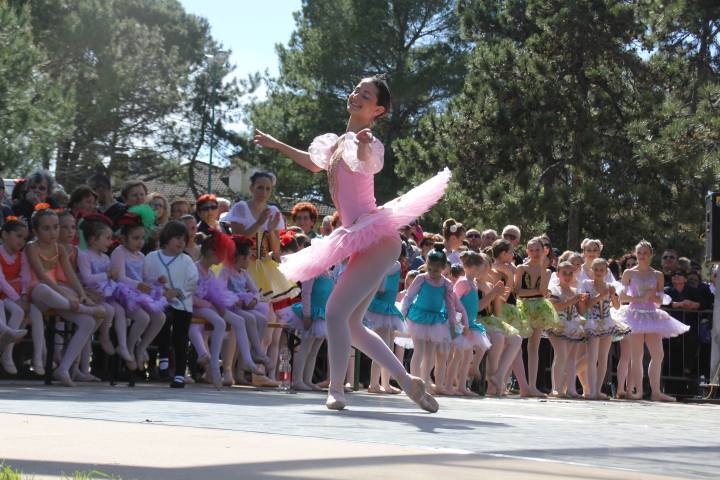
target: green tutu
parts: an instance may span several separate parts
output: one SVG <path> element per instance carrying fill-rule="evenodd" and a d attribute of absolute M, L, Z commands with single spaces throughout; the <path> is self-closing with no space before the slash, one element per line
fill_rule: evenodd
<path fill-rule="evenodd" d="M 506 337 L 515 335 L 519 335 L 518 330 L 514 327 L 493 315 L 491 316 L 479 317 L 477 321 L 485 326 L 486 331 L 492 333 L 496 332 L 501 334 Z"/>
<path fill-rule="evenodd" d="M 560 324 L 559 318 L 556 310 L 550 301 L 545 298 L 528 298 L 517 300 L 517 307 L 520 313 L 526 320 L 532 329 L 551 330 L 558 327 Z"/>
<path fill-rule="evenodd" d="M 502 305 L 500 313 L 500 319 L 515 328 L 522 338 L 529 338 L 533 332 L 532 328 L 525 317 L 524 317 L 516 306 L 511 304 L 506 303 Z"/>

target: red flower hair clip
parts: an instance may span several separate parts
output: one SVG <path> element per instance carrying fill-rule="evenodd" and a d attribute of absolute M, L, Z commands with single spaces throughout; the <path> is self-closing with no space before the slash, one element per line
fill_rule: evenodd
<path fill-rule="evenodd" d="M 125 226 L 129 227 L 138 226 L 144 226 L 141 216 L 135 213 L 131 212 L 126 212 L 116 220 L 116 226 Z"/>
<path fill-rule="evenodd" d="M 10 221 L 19 221 L 19 219 L 18 217 L 13 215 L 10 215 L 5 217 L 5 221 L 9 222 Z"/>
<path fill-rule="evenodd" d="M 100 213 L 92 212 L 94 213 L 89 213 L 81 215 L 80 217 L 83 221 L 94 222 L 98 221 L 104 223 L 112 228 L 112 220 L 104 214 Z"/>
<path fill-rule="evenodd" d="M 282 230 L 279 232 L 280 242 L 282 247 L 286 247 L 289 244 L 295 239 L 296 233 L 294 230 Z"/>

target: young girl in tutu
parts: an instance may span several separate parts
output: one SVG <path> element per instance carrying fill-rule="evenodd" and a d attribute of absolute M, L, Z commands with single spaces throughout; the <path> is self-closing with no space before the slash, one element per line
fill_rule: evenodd
<path fill-rule="evenodd" d="M 70 369 L 106 314 L 105 309 L 97 306 L 87 297 L 71 265 L 67 250 L 58 244 L 59 223 L 57 214 L 42 204 L 38 204 L 39 209 L 33 214 L 31 222 L 36 239 L 27 245 L 25 250 L 31 270 L 32 278 L 30 292 L 30 301 L 42 312 L 53 309 L 65 320 L 75 324 L 77 329 L 66 346 L 61 360 L 53 375 L 65 386 L 74 386 L 70 373 Z"/>
<path fill-rule="evenodd" d="M 575 268 L 571 263 L 564 261 L 558 265 L 557 275 L 558 283 L 550 288 L 550 299 L 558 313 L 559 319 L 558 325 L 547 333 L 555 338 L 553 370 L 553 391 L 550 396 L 566 396 L 572 398 L 578 398 L 576 387 L 576 352 L 578 345 L 586 339 L 586 335 L 583 325 L 586 321 L 582 316 L 585 311 L 585 302 L 587 294 L 580 293 L 572 286 Z"/>
<path fill-rule="evenodd" d="M 478 287 L 479 309 L 479 322 L 485 326 L 490 339 L 491 345 L 488 355 L 487 369 L 488 395 L 499 396 L 506 396 L 506 381 L 522 346 L 522 338 L 517 328 L 513 327 L 507 320 L 509 316 L 515 316 L 517 310 L 514 306 L 507 303 L 511 293 L 511 288 L 506 285 L 504 281 L 498 278 L 499 274 L 497 269 L 491 277 L 491 272 L 495 267 L 490 258 L 482 254 L 483 263 L 479 266 L 475 277 Z M 496 243 L 497 252 L 493 246 L 496 262 L 503 259 L 508 260 L 507 252 L 511 252 L 511 248 L 507 250 L 505 244 Z M 521 372 L 515 372 L 522 379 L 521 386 L 525 385 L 524 367 Z M 512 282 L 509 270 L 504 278 Z M 509 246 L 509 242 L 502 240 Z M 510 253 L 509 259 L 513 258 Z M 505 315 L 500 314 L 504 311 Z M 520 356 L 520 365 L 522 361 Z"/>
<path fill-rule="evenodd" d="M 326 305 L 334 287 L 335 281 L 327 271 L 313 279 L 302 282 L 302 303 L 293 304 L 293 310 L 295 314 L 302 323 L 302 329 L 298 329 L 301 339 L 300 347 L 294 358 L 293 369 L 293 388 L 297 390 L 321 390 L 313 384 L 312 380 L 317 354 L 326 336 Z"/>
<path fill-rule="evenodd" d="M 664 355 L 662 339 L 674 337 L 689 331 L 689 327 L 680 322 L 658 307 L 661 303 L 664 292 L 664 274 L 651 268 L 650 264 L 654 250 L 649 242 L 642 240 L 635 248 L 638 264 L 623 273 L 622 282 L 624 289 L 621 295 L 622 301 L 630 304 L 622 306 L 618 312 L 616 318 L 628 324 L 632 331 L 630 338 L 632 355 L 631 364 L 632 383 L 636 388 L 636 393 L 630 396 L 634 399 L 643 399 L 642 385 L 644 345 L 648 348 L 651 357 L 648 372 L 651 389 L 651 400 L 656 401 L 675 401 L 674 397 L 668 396 L 661 391 L 661 372 Z"/>
<path fill-rule="evenodd" d="M 234 243 L 230 237 L 215 229 L 209 229 L 207 235 L 198 232 L 196 242 L 201 246 L 201 259 L 195 263 L 198 273 L 198 282 L 193 301 L 194 316 L 208 322 L 213 328 L 210 340 L 210 353 L 208 353 L 203 336 L 204 324 L 192 324 L 190 328 L 190 338 L 198 354 L 198 363 L 204 366 L 209 366 L 210 378 L 215 387 L 220 388 L 223 384 L 220 369 L 220 355 L 223 345 L 226 324 L 231 325 L 240 354 L 241 369 L 259 375 L 265 374 L 253 360 L 244 318 L 233 312 L 231 308 L 240 301 L 237 295 L 228 290 L 225 283 L 212 272 L 211 267 L 234 257 Z M 232 359 L 225 357 L 224 361 L 231 363 Z"/>
<path fill-rule="evenodd" d="M 592 399 L 608 399 L 601 391 L 607 369 L 608 355 L 613 338 L 626 336 L 630 331 L 628 325 L 620 321 L 616 321 L 611 313 L 611 307 L 618 310 L 620 303 L 614 284 L 606 283 L 608 268 L 607 260 L 597 257 L 592 263 L 593 280 L 583 280 L 578 292 L 586 294 L 585 306 L 587 319 L 585 327 L 585 332 L 588 337 L 586 361 L 586 380 L 589 392 L 584 392 L 584 397 Z"/>
<path fill-rule="evenodd" d="M 331 194 L 343 225 L 297 254 L 287 256 L 281 268 L 290 280 L 301 281 L 312 278 L 349 257 L 347 269 L 336 285 L 327 305 L 328 350 L 331 381 L 326 406 L 331 409 L 343 409 L 345 405 L 343 380 L 352 343 L 386 368 L 412 400 L 428 411 L 437 411 L 438 404 L 425 390 L 424 382 L 409 375 L 381 338 L 362 324 L 367 308 L 390 265 L 397 259 L 400 248 L 399 229 L 424 213 L 441 198 L 451 175 L 447 170 L 404 195 L 378 208 L 374 196 L 374 177 L 383 167 L 384 146 L 369 130 L 375 121 L 387 113 L 391 103 L 389 88 L 383 77 L 363 78 L 348 97 L 347 108 L 350 115 L 346 133 L 341 136 L 326 134 L 316 138 L 307 152 L 293 148 L 257 130 L 254 141 L 263 146 L 277 150 L 312 172 L 327 171 Z"/>
<path fill-rule="evenodd" d="M 30 315 L 30 305 L 28 297 L 28 292 L 30 285 L 30 272 L 28 263 L 22 252 L 28 233 L 28 229 L 24 223 L 14 218 L 6 218 L 1 231 L 2 243 L 0 247 L 0 352 L 2 352 L 1 364 L 6 373 L 13 375 L 18 374 L 13 358 L 14 343 L 21 341 L 27 333 L 27 329 L 21 328 L 26 315 Z M 37 324 L 37 315 L 31 315 L 34 347 L 33 366 L 36 373 L 43 374 L 44 370 L 42 357 L 43 341 L 37 342 L 37 329 L 41 338 L 43 330 L 42 315 Z M 10 318 L 6 318 L 6 310 Z"/>
<path fill-rule="evenodd" d="M 132 213 L 125 213 L 115 222 L 120 228 L 120 239 L 122 243 L 114 249 L 111 255 L 111 275 L 117 282 L 114 298 L 131 322 L 131 326 L 126 338 L 127 350 L 135 362 L 129 362 L 129 366 L 134 366 L 142 370 L 149 358 L 147 348 L 161 330 L 165 321 L 164 310 L 167 304 L 161 284 L 150 285 L 143 278 L 144 255 L 141 251 L 145 241 L 145 228 L 139 215 Z"/>
<path fill-rule="evenodd" d="M 464 248 L 463 242 L 465 239 L 465 227 L 454 219 L 450 218 L 443 222 L 443 236 L 445 245 L 446 253 L 448 260 L 451 265 L 458 265 L 462 263 L 460 257 L 461 254 Z"/>
<path fill-rule="evenodd" d="M 453 353 L 448 370 L 448 378 L 444 388 L 454 394 L 468 396 L 476 396 L 467 386 L 470 375 L 470 368 L 473 363 L 473 354 L 478 360 L 478 366 L 491 344 L 487 336 L 485 327 L 478 321 L 479 307 L 480 303 L 476 278 L 482 265 L 487 266 L 487 262 L 480 254 L 470 251 L 464 251 L 459 256 L 466 274 L 454 284 L 454 293 L 461 303 L 467 315 L 468 327 L 454 339 Z"/>
<path fill-rule="evenodd" d="M 541 237 L 535 237 L 528 242 L 526 247 L 529 258 L 529 263 L 518 266 L 515 275 L 515 283 L 517 287 L 518 303 L 518 309 L 523 317 L 525 317 L 534 331 L 528 340 L 528 382 L 530 393 L 536 395 L 542 395 L 536 387 L 538 368 L 538 358 L 541 335 L 545 330 L 550 330 L 556 327 L 558 323 L 558 315 L 551 303 L 545 298 L 550 277 L 550 271 L 543 266 L 543 246 Z"/>
<path fill-rule="evenodd" d="M 266 354 L 262 342 L 270 316 L 270 305 L 262 300 L 262 296 L 247 270 L 251 260 L 251 252 L 254 245 L 253 239 L 239 235 L 232 236 L 234 244 L 234 255 L 231 261 L 224 263 L 220 272 L 219 277 L 231 292 L 237 296 L 237 302 L 230 308 L 233 312 L 245 318 L 246 328 L 252 351 L 252 358 L 254 362 L 264 364 L 269 370 L 270 359 Z M 277 383 L 272 381 L 264 375 L 256 376 L 259 386 L 277 386 Z M 228 381 L 233 373 L 227 369 L 233 363 L 224 361 L 223 366 L 225 370 L 224 375 Z M 237 379 L 242 382 L 244 377 L 244 371 L 239 369 Z"/>
<path fill-rule="evenodd" d="M 370 304 L 366 316 L 366 324 L 382 338 L 391 350 L 393 349 L 395 332 L 404 332 L 406 328 L 403 316 L 395 304 L 400 290 L 401 270 L 401 262 L 405 257 L 405 250 L 401 249 L 400 259 L 392 266 Z M 383 370 L 377 362 L 373 361 L 371 365 L 370 382 L 368 389 L 368 393 L 385 394 L 383 393 L 396 394 L 401 392 L 390 384 L 390 374 L 388 370 Z"/>
<path fill-rule="evenodd" d="M 419 274 L 403 299 L 401 311 L 408 321 L 408 328 L 413 342 L 414 348 L 411 366 L 411 373 L 429 383 L 436 348 L 449 348 L 451 335 L 449 319 L 453 319 L 452 329 L 454 327 L 455 311 L 455 299 L 450 280 L 442 275 L 447 263 L 443 244 L 436 244 L 434 251 L 429 254 L 426 265 L 427 273 Z M 436 374 L 436 384 L 440 386 L 444 385 L 444 378 L 437 369 Z"/>

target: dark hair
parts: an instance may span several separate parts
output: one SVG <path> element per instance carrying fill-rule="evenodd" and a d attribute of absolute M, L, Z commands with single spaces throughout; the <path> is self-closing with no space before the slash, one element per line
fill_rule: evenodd
<path fill-rule="evenodd" d="M 72 192 L 69 199 L 67 207 L 68 209 L 72 209 L 75 205 L 79 203 L 87 197 L 92 196 L 98 198 L 97 194 L 88 185 L 82 185 L 75 188 Z"/>
<path fill-rule="evenodd" d="M 677 276 L 681 276 L 685 278 L 687 278 L 687 273 L 683 270 L 676 270 L 672 272 L 671 277 Z"/>
<path fill-rule="evenodd" d="M 202 256 L 206 256 L 208 252 L 213 250 L 214 244 L 214 240 L 212 234 L 206 234 L 202 232 L 198 232 L 194 237 L 194 243 L 200 246 L 200 252 Z"/>
<path fill-rule="evenodd" d="M 460 277 L 464 275 L 465 271 L 463 265 L 457 264 L 450 266 L 450 272 L 453 277 Z"/>
<path fill-rule="evenodd" d="M 53 216 L 58 217 L 57 213 L 53 210 L 49 208 L 45 208 L 38 210 L 34 211 L 31 217 L 31 225 L 34 231 L 39 227 L 41 221 L 44 217 Z"/>
<path fill-rule="evenodd" d="M 81 222 L 79 227 L 82 232 L 84 236 L 86 241 L 89 242 L 93 238 L 99 236 L 102 231 L 106 229 L 111 230 L 111 227 L 105 223 L 101 221 L 91 221 L 85 220 Z"/>
<path fill-rule="evenodd" d="M 251 238 L 237 235 L 232 237 L 232 239 L 235 245 L 235 256 L 247 256 L 251 254 L 253 242 Z"/>
<path fill-rule="evenodd" d="M 288 238 L 284 244 L 281 241 L 281 247 L 280 249 L 282 253 L 290 252 L 294 253 L 300 250 L 300 247 L 298 243 L 297 238 L 293 236 L 292 238 Z"/>
<path fill-rule="evenodd" d="M 385 112 L 376 118 L 381 118 L 387 115 L 391 112 L 392 96 L 388 84 L 386 74 L 377 74 L 370 77 L 367 77 L 376 88 L 378 92 L 377 95 L 377 105 L 384 107 Z"/>
<path fill-rule="evenodd" d="M 443 222 L 443 235 L 446 240 L 451 236 L 459 236 L 460 234 L 465 232 L 465 227 L 454 219 L 450 218 Z M 452 231 L 453 227 L 455 227 L 455 231 Z"/>
<path fill-rule="evenodd" d="M 35 170 L 28 176 L 26 182 L 28 186 L 31 184 L 36 184 L 43 181 L 47 183 L 47 192 L 48 196 L 54 191 L 55 187 L 55 182 L 54 178 L 48 171 L 44 170 Z"/>
<path fill-rule="evenodd" d="M 3 233 L 9 233 L 17 231 L 28 228 L 26 224 L 22 221 L 18 219 L 12 219 L 6 221 L 2 226 L 0 230 Z"/>
<path fill-rule="evenodd" d="M 492 257 L 496 258 L 505 251 L 512 252 L 512 244 L 510 241 L 503 239 L 499 239 L 492 243 Z"/>
<path fill-rule="evenodd" d="M 298 242 L 299 247 L 304 248 L 309 247 L 311 244 L 311 238 L 303 233 L 297 233 L 295 237 L 297 242 Z"/>
<path fill-rule="evenodd" d="M 256 171 L 258 172 L 253 173 L 250 178 L 251 185 L 253 185 L 261 178 L 268 178 L 274 187 L 276 179 L 275 175 L 269 172 L 260 171 Z"/>
<path fill-rule="evenodd" d="M 159 239 L 159 243 L 161 248 L 165 247 L 169 241 L 173 238 L 179 237 L 183 237 L 186 243 L 190 242 L 189 241 L 189 233 L 187 227 L 181 222 L 174 220 L 164 225 L 160 233 Z"/>
<path fill-rule="evenodd" d="M 88 179 L 88 184 L 93 185 L 102 186 L 108 189 L 112 188 L 111 187 L 111 182 L 108 176 L 101 173 L 96 173 Z"/>
<path fill-rule="evenodd" d="M 620 265 L 623 272 L 627 269 L 627 264 L 630 259 L 634 259 L 636 264 L 637 262 L 637 256 L 633 253 L 627 253 L 620 259 Z"/>
<path fill-rule="evenodd" d="M 70 217 L 74 219 L 77 224 L 77 220 L 75 216 L 70 210 L 66 209 L 61 209 L 63 210 L 56 211 L 56 213 L 58 217 L 58 219 L 61 219 L 65 217 Z"/>
<path fill-rule="evenodd" d="M 428 253 L 427 263 L 442 263 L 443 267 L 447 262 L 447 257 L 444 251 L 444 244 L 440 243 L 435 243 L 432 251 Z"/>
<path fill-rule="evenodd" d="M 460 259 L 464 267 L 465 266 L 475 266 L 484 265 L 485 261 L 482 255 L 470 250 L 466 250 L 468 251 L 463 251 L 460 255 Z"/>

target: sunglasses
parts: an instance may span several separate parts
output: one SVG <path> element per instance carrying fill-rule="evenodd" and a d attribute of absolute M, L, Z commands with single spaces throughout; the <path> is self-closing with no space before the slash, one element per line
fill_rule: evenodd
<path fill-rule="evenodd" d="M 202 212 L 215 210 L 218 209 L 218 205 L 207 205 L 209 206 L 204 206 L 198 209 L 198 210 Z"/>

